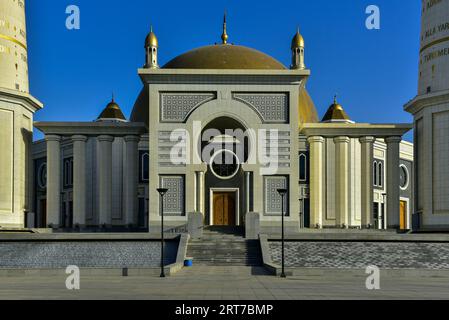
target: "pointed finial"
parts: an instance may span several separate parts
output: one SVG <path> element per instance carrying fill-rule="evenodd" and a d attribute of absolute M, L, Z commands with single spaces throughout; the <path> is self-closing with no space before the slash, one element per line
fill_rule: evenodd
<path fill-rule="evenodd" d="M 150 25 L 150 32 L 153 32 L 153 27 L 154 26 Z"/>
<path fill-rule="evenodd" d="M 224 16 L 223 29 L 223 33 L 221 37 L 223 45 L 228 43 L 228 39 L 229 37 L 227 33 L 227 13 L 225 9 Z"/>
<path fill-rule="evenodd" d="M 114 92 L 112 92 L 112 100 L 111 100 L 114 104 L 115 101 L 114 96 Z"/>
<path fill-rule="evenodd" d="M 337 104 L 337 94 L 335 94 L 334 97 L 334 104 Z"/>

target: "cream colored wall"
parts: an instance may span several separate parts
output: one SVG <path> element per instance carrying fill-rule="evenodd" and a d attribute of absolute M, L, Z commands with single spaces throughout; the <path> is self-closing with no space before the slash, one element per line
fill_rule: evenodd
<path fill-rule="evenodd" d="M 0 5 L 0 88 L 5 88 L 25 92 L 29 92 L 28 77 L 27 50 L 25 10 L 25 0 L 1 0 Z"/>
<path fill-rule="evenodd" d="M 150 108 L 149 136 L 150 160 L 151 165 L 149 186 L 150 212 L 150 224 L 156 224 L 160 221 L 159 212 L 159 196 L 155 191 L 159 186 L 159 175 L 174 174 L 181 174 L 186 176 L 186 213 L 195 211 L 195 171 L 200 171 L 204 169 L 204 164 L 189 165 L 185 167 L 159 167 L 158 154 L 158 141 L 157 136 L 159 131 L 170 131 L 176 129 L 186 129 L 192 138 L 194 121 L 201 121 L 203 126 L 214 119 L 221 116 L 228 116 L 241 122 L 245 127 L 255 129 L 277 129 L 281 131 L 289 131 L 291 142 L 290 150 L 291 168 L 281 168 L 277 174 L 290 176 L 290 214 L 286 219 L 287 223 L 298 229 L 299 223 L 299 201 L 292 200 L 299 194 L 298 159 L 299 141 L 293 137 L 298 137 L 298 110 L 299 84 L 287 85 L 242 85 L 234 84 L 218 85 L 196 84 L 177 85 L 150 85 L 150 105 L 159 106 L 159 92 L 217 92 L 218 99 L 207 103 L 199 107 L 191 114 L 186 123 L 172 124 L 159 122 L 160 116 L 158 107 Z M 259 116 L 248 106 L 232 99 L 232 92 L 249 92 L 253 93 L 280 92 L 290 92 L 290 124 L 262 124 Z M 268 226 L 279 224 L 280 218 L 264 216 L 263 200 L 264 196 L 263 177 L 259 173 L 260 167 L 258 162 L 256 165 L 245 165 L 245 170 L 254 171 L 253 179 L 254 205 L 254 211 L 260 213 L 262 225 Z M 165 221 L 169 224 L 178 225 L 186 222 L 187 217 L 167 217 Z M 245 198 L 242 191 L 241 198 Z M 245 214 L 242 207 L 241 214 Z"/>
<path fill-rule="evenodd" d="M 28 178 L 31 174 L 32 170 L 30 159 L 32 135 L 32 127 L 33 111 L 18 100 L 5 97 L 0 92 L 0 148 L 1 152 L 0 159 L 0 226 L 7 227 L 23 227 L 24 223 L 24 212 L 30 210 L 31 204 L 31 191 Z"/>
<path fill-rule="evenodd" d="M 449 83 L 448 79 L 449 69 L 449 41 L 447 40 L 449 36 L 449 28 L 446 27 L 449 22 L 449 0 L 444 0 L 438 1 L 422 0 L 422 4 L 423 8 L 422 13 L 421 47 L 419 67 L 419 95 L 426 94 L 428 86 L 432 92 L 444 91 L 449 89 Z"/>

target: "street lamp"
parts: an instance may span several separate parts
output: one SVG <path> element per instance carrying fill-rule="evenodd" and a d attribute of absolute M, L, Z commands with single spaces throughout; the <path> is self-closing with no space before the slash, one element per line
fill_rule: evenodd
<path fill-rule="evenodd" d="M 160 195 L 161 211 L 161 265 L 160 263 L 161 269 L 161 273 L 160 277 L 165 279 L 164 264 L 164 198 L 165 194 L 169 191 L 167 190 L 169 189 L 163 188 L 156 189 Z"/>
<path fill-rule="evenodd" d="M 284 229 L 284 221 L 285 211 L 284 206 L 285 200 L 284 202 L 285 197 L 287 194 L 288 190 L 286 189 L 279 189 L 277 190 L 282 199 L 282 213 L 281 211 L 282 219 L 282 234 L 281 232 L 282 240 L 282 269 L 281 278 L 286 278 L 285 269 L 285 248 Z"/>

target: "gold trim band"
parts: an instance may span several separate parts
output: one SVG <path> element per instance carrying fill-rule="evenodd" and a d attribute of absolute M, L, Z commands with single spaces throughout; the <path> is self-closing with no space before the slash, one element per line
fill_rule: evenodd
<path fill-rule="evenodd" d="M 0 39 L 4 39 L 12 42 L 16 44 L 21 46 L 22 47 L 26 50 L 27 50 L 27 46 L 21 42 L 16 39 L 9 36 L 8 36 L 1 34 L 0 35 Z"/>
<path fill-rule="evenodd" d="M 449 37 L 444 37 L 446 38 L 442 38 L 432 42 L 428 44 L 421 48 L 420 53 L 422 53 L 422 52 L 430 47 L 444 42 L 449 41 Z"/>

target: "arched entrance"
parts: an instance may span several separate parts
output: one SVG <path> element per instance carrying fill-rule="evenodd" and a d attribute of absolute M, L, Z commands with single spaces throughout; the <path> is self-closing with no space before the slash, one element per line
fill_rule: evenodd
<path fill-rule="evenodd" d="M 213 120 L 204 127 L 201 137 L 201 160 L 209 166 L 205 178 L 205 187 L 206 210 L 205 221 L 206 225 L 223 226 L 239 226 L 243 224 L 242 212 L 244 195 L 244 174 L 241 165 L 247 161 L 250 149 L 250 140 L 246 133 L 246 128 L 238 121 L 230 117 L 222 116 Z"/>

